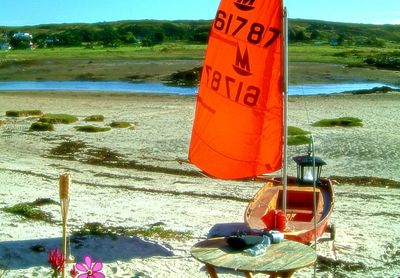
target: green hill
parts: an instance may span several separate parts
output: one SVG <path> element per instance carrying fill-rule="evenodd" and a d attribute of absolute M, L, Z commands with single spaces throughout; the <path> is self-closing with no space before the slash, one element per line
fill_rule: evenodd
<path fill-rule="evenodd" d="M 33 35 L 33 42 L 38 46 L 74 46 L 96 44 L 102 44 L 108 46 L 115 46 L 123 44 L 131 44 L 140 43 L 146 46 L 157 44 L 168 41 L 184 41 L 192 43 L 206 43 L 212 20 L 174 21 L 148 20 L 133 20 L 131 21 L 104 22 L 88 24 L 83 23 L 65 24 L 48 24 L 32 26 L 14 27 L 0 27 L 0 41 L 9 39 L 15 32 L 26 32 Z M 321 44 L 342 45 L 340 44 L 367 46 L 383 46 L 387 43 L 400 44 L 400 25 L 381 25 L 365 24 L 343 23 L 313 20 L 297 19 L 289 19 L 289 36 L 290 42 L 310 42 L 316 44 Z"/>
<path fill-rule="evenodd" d="M 161 43 L 165 41 L 184 41 L 200 43 L 206 43 L 211 21 L 195 20 L 197 21 L 170 21 L 148 20 L 140 20 L 138 21 L 128 21 L 106 22 L 87 24 L 83 23 L 63 24 L 49 24 L 32 26 L 14 27 L 0 27 L 0 39 L 4 40 L 11 37 L 15 32 L 25 32 L 30 33 L 33 37 L 33 42 L 38 46 L 75 46 L 93 44 L 102 44 L 108 46 L 115 46 L 123 44 L 130 44 L 141 43 L 145 46 L 148 46 Z"/>
<path fill-rule="evenodd" d="M 289 34 L 291 41 L 299 41 L 328 42 L 340 44 L 348 44 L 372 46 L 382 46 L 387 42 L 400 44 L 400 25 L 380 25 L 366 24 L 344 23 L 312 20 L 296 19 L 291 19 L 289 22 Z"/>
<path fill-rule="evenodd" d="M 14 27 L 0 27 L 0 47 L 7 48 L 4 42 L 9 42 L 14 49 L 30 47 L 32 45 L 38 48 L 48 48 L 75 47 L 89 49 L 108 49 L 123 46 L 147 47 L 158 45 L 173 44 L 181 46 L 186 45 L 197 45 L 205 48 L 212 20 L 184 20 L 176 21 L 154 20 L 126 20 L 128 21 L 103 22 L 88 24 L 83 23 L 63 24 L 48 24 L 32 26 Z M 400 25 L 384 25 L 362 24 L 331 22 L 317 20 L 289 19 L 289 38 L 291 57 L 291 61 L 301 61 L 345 64 L 353 66 L 371 66 L 394 70 L 400 70 Z M 18 32 L 29 33 L 33 37 L 19 41 L 12 36 Z M 161 49 L 169 50 L 168 46 Z"/>

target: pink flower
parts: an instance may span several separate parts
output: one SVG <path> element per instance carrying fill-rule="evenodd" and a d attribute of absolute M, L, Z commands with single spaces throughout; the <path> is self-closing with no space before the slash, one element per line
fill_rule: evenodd
<path fill-rule="evenodd" d="M 76 277 L 80 278 L 105 278 L 105 276 L 101 271 L 103 267 L 103 263 L 101 262 L 92 262 L 92 258 L 89 256 L 85 256 L 84 259 L 84 263 L 77 262 L 79 263 L 76 264 L 76 268 L 79 272 L 83 272 Z"/>
<path fill-rule="evenodd" d="M 49 253 L 48 257 L 48 261 L 51 267 L 54 271 L 53 277 L 57 277 L 58 275 L 58 273 L 60 273 L 63 271 L 65 262 L 64 254 L 60 253 L 57 247 L 53 250 L 50 250 Z"/>

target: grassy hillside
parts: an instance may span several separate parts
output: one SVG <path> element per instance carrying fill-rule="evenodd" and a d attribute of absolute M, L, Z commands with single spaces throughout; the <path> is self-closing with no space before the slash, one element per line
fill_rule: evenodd
<path fill-rule="evenodd" d="M 400 44 L 400 25 L 380 25 L 366 24 L 344 23 L 321 21 L 314 20 L 292 19 L 289 23 L 289 32 L 293 41 L 303 41 L 326 42 L 336 40 L 336 43 L 372 46 L 383 46 L 387 43 L 395 43 Z"/>
<path fill-rule="evenodd" d="M 187 41 L 205 44 L 206 43 L 211 21 L 198 20 L 194 21 L 169 21 L 147 20 L 129 21 L 106 22 L 87 24 L 82 23 L 66 24 L 50 24 L 33 26 L 13 27 L 0 27 L 0 40 L 10 36 L 17 32 L 27 32 L 33 35 L 33 42 L 38 46 L 66 46 L 97 45 L 99 44 L 113 47 L 125 44 L 140 44 L 144 46 L 149 46 L 162 43 L 166 41 Z"/>
<path fill-rule="evenodd" d="M 34 51 L 19 50 L 5 51 L 0 51 L 0 73 L 4 72 L 2 77 L 3 81 L 17 77 L 29 80 L 35 77 L 36 73 L 45 72 L 49 72 L 52 65 L 57 68 L 50 71 L 55 72 L 60 69 L 61 64 L 66 70 L 54 76 L 75 76 L 70 78 L 81 78 L 81 73 L 75 70 L 77 63 L 94 66 L 94 62 L 109 63 L 116 61 L 142 59 L 199 60 L 203 59 L 208 35 L 212 20 L 177 21 L 138 20 L 140 21 L 128 21 L 106 22 L 87 24 L 78 23 L 72 24 L 50 24 L 33 26 L 13 27 L 0 27 L 0 43 L 9 40 L 12 35 L 17 32 L 27 32 L 33 35 L 33 42 L 38 48 Z M 343 23 L 297 19 L 290 19 L 289 24 L 289 33 L 290 37 L 289 56 L 290 62 L 305 62 L 339 64 L 355 67 L 373 67 L 393 71 L 400 71 L 400 25 L 380 25 Z M 96 72 L 102 67 L 96 63 L 97 68 L 89 70 L 83 74 L 83 78 L 101 79 L 103 75 L 111 76 L 109 72 L 103 73 Z M 128 70 L 119 64 L 120 71 Z M 67 67 L 67 63 L 71 63 L 71 68 Z M 30 76 L 25 76 L 31 69 Z"/>
<path fill-rule="evenodd" d="M 113 46 L 128 44 L 143 43 L 147 46 L 172 41 L 185 41 L 193 43 L 206 43 L 212 20 L 175 21 L 143 20 L 130 21 L 104 22 L 89 24 L 78 23 L 70 24 L 52 24 L 17 27 L 0 27 L 0 40 L 5 40 L 17 31 L 27 32 L 33 35 L 33 42 L 39 46 L 51 45 L 70 46 L 76 46 L 92 44 L 102 44 Z M 400 44 L 400 25 L 380 25 L 345 23 L 298 19 L 289 19 L 289 34 L 290 42 L 307 42 L 321 44 L 372 46 L 382 47 L 389 43 Z"/>

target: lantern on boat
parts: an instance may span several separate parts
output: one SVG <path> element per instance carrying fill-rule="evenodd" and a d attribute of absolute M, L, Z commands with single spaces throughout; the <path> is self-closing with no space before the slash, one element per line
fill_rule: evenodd
<path fill-rule="evenodd" d="M 313 184 L 314 179 L 316 183 L 319 183 L 321 173 L 322 169 L 322 166 L 327 164 L 320 158 L 311 155 L 311 151 L 307 155 L 301 156 L 297 156 L 293 158 L 297 165 L 297 182 L 300 184 Z M 315 178 L 314 176 L 315 173 Z"/>

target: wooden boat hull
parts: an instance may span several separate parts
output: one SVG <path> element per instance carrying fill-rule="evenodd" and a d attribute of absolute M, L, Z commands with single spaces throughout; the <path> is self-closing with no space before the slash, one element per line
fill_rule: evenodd
<path fill-rule="evenodd" d="M 317 186 L 315 191 L 316 201 L 316 215 L 313 211 L 314 205 L 314 190 L 312 185 L 300 185 L 296 183 L 296 178 L 292 177 L 288 177 L 286 214 L 287 220 L 286 228 L 283 232 L 286 239 L 292 240 L 303 243 L 310 243 L 315 237 L 320 238 L 324 233 L 328 231 L 330 216 L 333 210 L 334 204 L 334 196 L 333 187 L 331 181 L 327 179 L 321 179 Z M 282 199 L 283 187 L 279 179 L 272 179 L 265 184 L 255 195 L 248 205 L 245 212 L 245 223 L 253 230 L 262 230 L 269 229 L 261 219 L 268 211 L 275 210 L 282 210 Z M 316 217 L 316 226 L 313 218 Z"/>

